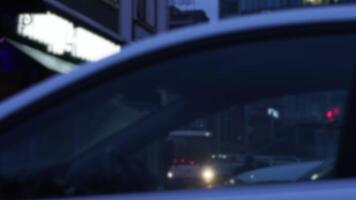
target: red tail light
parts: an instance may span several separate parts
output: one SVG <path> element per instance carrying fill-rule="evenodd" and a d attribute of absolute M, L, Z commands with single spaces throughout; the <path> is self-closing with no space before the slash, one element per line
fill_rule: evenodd
<path fill-rule="evenodd" d="M 325 114 L 326 117 L 329 122 L 333 122 L 337 119 L 336 118 L 340 116 L 341 112 L 340 108 L 338 107 L 334 107 L 336 108 L 333 108 L 327 111 Z"/>

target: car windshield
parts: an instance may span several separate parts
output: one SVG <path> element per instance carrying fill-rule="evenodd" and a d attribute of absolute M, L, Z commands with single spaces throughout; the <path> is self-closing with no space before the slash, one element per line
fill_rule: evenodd
<path fill-rule="evenodd" d="M 309 37 L 267 41 L 249 44 L 233 45 L 180 56 L 147 66 L 137 71 L 109 79 L 103 84 L 99 84 L 74 95 L 40 113 L 34 113 L 30 119 L 3 133 L 0 139 L 0 189 L 3 194 L 16 194 L 20 197 L 57 196 L 89 194 L 109 194 L 200 188 L 230 187 L 253 183 L 312 181 L 331 177 L 333 162 L 337 158 L 338 144 L 345 108 L 348 86 L 350 82 L 354 48 L 356 40 L 352 35 Z"/>

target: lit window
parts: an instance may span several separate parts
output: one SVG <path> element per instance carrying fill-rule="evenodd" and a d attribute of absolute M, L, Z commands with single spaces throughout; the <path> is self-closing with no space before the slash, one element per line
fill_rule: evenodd
<path fill-rule="evenodd" d="M 82 59 L 88 61 L 96 61 L 113 54 L 120 52 L 121 48 L 120 46 L 104 38 L 81 27 L 77 27 L 71 22 L 59 16 L 49 12 L 45 14 L 23 14 L 19 15 L 17 30 L 19 35 L 44 45 L 47 47 L 47 51 L 56 55 L 63 55 L 67 53 L 73 57 Z"/>

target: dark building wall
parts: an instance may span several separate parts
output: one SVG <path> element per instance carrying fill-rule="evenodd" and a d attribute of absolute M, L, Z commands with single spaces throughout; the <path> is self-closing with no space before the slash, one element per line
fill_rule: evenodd
<path fill-rule="evenodd" d="M 23 53 L 19 51 L 12 45 L 5 40 L 0 42 L 0 101 L 1 101 L 16 93 L 29 87 L 34 84 L 43 80 L 55 74 L 54 73 L 33 60 Z"/>
<path fill-rule="evenodd" d="M 288 9 L 308 6 L 312 6 L 336 4 L 341 4 L 356 3 L 356 0 L 322 0 L 322 3 L 317 5 L 309 2 L 306 0 L 220 0 L 219 13 L 220 11 L 220 18 L 224 18 L 233 16 L 253 13 L 257 13 L 267 11 L 272 11 L 284 9 Z"/>
<path fill-rule="evenodd" d="M 99 23 L 112 31 L 116 32 L 117 34 L 119 31 L 119 19 L 118 8 L 110 4 L 103 0 L 61 0 L 62 3 L 82 14 Z"/>
<path fill-rule="evenodd" d="M 181 10 L 177 8 L 174 6 L 170 6 L 169 11 L 170 9 L 170 29 L 172 29 L 184 27 L 194 25 L 201 23 L 209 22 L 209 19 L 206 14 L 203 10 L 186 10 L 188 11 Z"/>
<path fill-rule="evenodd" d="M 224 18 L 233 16 L 237 15 L 253 13 L 259 12 L 276 10 L 283 9 L 294 8 L 303 6 L 303 0 L 220 0 L 220 18 Z"/>
<path fill-rule="evenodd" d="M 236 15 L 239 11 L 238 1 L 234 0 L 220 0 L 220 18 L 224 18 Z"/>

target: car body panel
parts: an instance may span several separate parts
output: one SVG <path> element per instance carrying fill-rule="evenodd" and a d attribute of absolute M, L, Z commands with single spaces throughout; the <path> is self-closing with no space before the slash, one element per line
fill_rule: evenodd
<path fill-rule="evenodd" d="M 299 183 L 280 185 L 247 187 L 223 189 L 208 190 L 210 189 L 179 192 L 172 192 L 152 193 L 128 195 L 119 195 L 97 196 L 77 198 L 67 198 L 71 200 L 91 200 L 89 199 L 103 200 L 164 200 L 168 199 L 173 200 L 228 200 L 288 200 L 322 199 L 324 200 L 356 199 L 356 190 L 355 188 L 356 180 L 346 180 L 344 181 L 305 183 Z"/>

